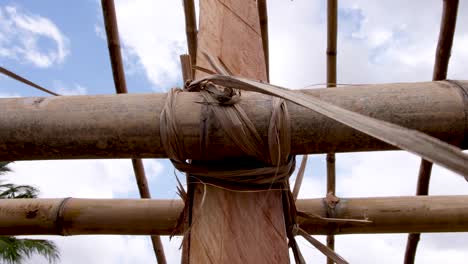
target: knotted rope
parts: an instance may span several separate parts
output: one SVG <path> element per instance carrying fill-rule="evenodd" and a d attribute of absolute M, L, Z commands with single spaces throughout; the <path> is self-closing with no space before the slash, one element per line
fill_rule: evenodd
<path fill-rule="evenodd" d="M 284 100 L 271 96 L 272 114 L 270 120 L 268 132 L 268 146 L 265 145 L 254 125 L 238 102 L 240 98 L 240 92 L 218 86 L 208 82 L 204 82 L 195 87 L 191 87 L 190 91 L 199 91 L 204 100 L 203 106 L 207 111 L 201 111 L 207 115 L 212 114 L 228 138 L 234 142 L 245 154 L 246 158 L 241 159 L 236 163 L 229 163 L 199 162 L 192 164 L 187 161 L 186 153 L 178 124 L 174 116 L 177 97 L 183 90 L 175 88 L 170 91 L 160 117 L 160 125 L 161 139 L 166 152 L 176 169 L 206 182 L 232 189 L 244 189 L 267 190 L 273 186 L 282 185 L 288 180 L 295 167 L 295 157 L 290 155 L 290 122 L 287 107 Z M 203 138 L 200 145 L 202 154 L 210 139 Z M 207 131 L 202 131 L 202 135 L 208 135 Z M 209 119 L 206 115 L 201 119 Z"/>

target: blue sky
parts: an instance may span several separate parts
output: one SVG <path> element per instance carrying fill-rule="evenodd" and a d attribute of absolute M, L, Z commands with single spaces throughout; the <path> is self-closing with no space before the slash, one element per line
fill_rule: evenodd
<path fill-rule="evenodd" d="M 0 0 L 0 65 L 54 91 L 67 94 L 115 94 L 99 0 L 68 1 Z M 351 0 L 339 2 L 338 83 L 380 83 L 430 80 L 442 6 L 440 1 L 392 1 Z M 186 51 L 182 5 L 180 1 L 142 0 L 116 0 L 116 5 L 128 90 L 132 93 L 162 92 L 181 83 L 178 56 Z M 326 38 L 325 1 L 269 1 L 270 53 L 272 83 L 291 88 L 300 88 L 325 81 L 325 60 Z M 130 160 L 96 160 L 66 161 L 34 161 L 16 162 L 8 179 L 20 184 L 34 184 L 42 190 L 42 197 L 86 197 L 93 198 L 138 197 Z M 416 156 L 402 152 L 337 154 L 337 192 L 339 196 L 356 197 L 414 195 L 419 160 Z M 149 263 L 154 258 L 148 237 L 110 236 L 52 237 L 60 246 L 62 253 L 62 263 Z M 337 238 L 337 251 L 353 263 L 401 263 L 407 235 L 395 235 L 368 235 L 342 236 Z M 423 236 L 418 253 L 418 263 L 462 263 L 467 257 L 468 238 L 466 234 L 431 234 Z M 461 1 L 459 11 L 459 16 L 448 78 L 466 79 L 466 62 L 468 58 L 468 3 Z M 152 194 L 156 198 L 176 198 L 174 171 L 168 160 L 144 160 Z M 322 197 L 325 193 L 325 155 L 312 155 L 300 195 L 303 198 Z M 449 172 L 436 166 L 434 170 L 430 194 L 468 194 L 468 187 L 463 180 Z M 43 93 L 4 76 L 0 76 L 0 96 L 48 96 Z M 163 239 L 170 264 L 177 263 L 179 256 L 179 240 L 171 243 Z M 324 257 L 302 241 L 298 241 L 306 256 L 314 262 L 324 262 Z M 44 263 L 42 259 L 32 258 L 29 263 Z"/>
<path fill-rule="evenodd" d="M 53 22 L 68 41 L 67 47 L 68 52 L 62 62 L 54 64 L 48 67 L 39 67 L 20 58 L 14 59 L 0 57 L 0 64 L 14 72 L 30 79 L 45 87 L 55 91 L 61 87 L 67 89 L 76 88 L 77 85 L 85 87 L 88 94 L 106 94 L 115 93 L 106 41 L 96 34 L 96 27 L 103 28 L 103 24 L 100 6 L 97 1 L 87 0 L 83 1 L 23 1 L 19 3 L 15 1 L 2 1 L 2 5 L 14 7 L 20 12 L 27 15 L 44 17 Z M 129 92 L 149 93 L 157 89 L 164 89 L 150 83 L 141 72 L 126 75 Z M 23 96 L 43 96 L 44 94 L 8 78 L 0 78 L 0 93 L 19 93 Z M 56 49 L 56 43 L 48 37 L 42 36 L 37 36 L 39 50 L 45 52 Z"/>

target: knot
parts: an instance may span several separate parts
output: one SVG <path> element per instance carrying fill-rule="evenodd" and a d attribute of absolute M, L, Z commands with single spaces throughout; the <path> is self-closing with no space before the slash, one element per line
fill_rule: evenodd
<path fill-rule="evenodd" d="M 207 81 L 208 82 L 203 82 L 201 86 L 201 91 L 205 91 L 215 100 L 221 105 L 231 105 L 235 104 L 240 101 L 240 98 L 241 94 L 239 90 L 236 90 L 229 87 L 221 87 L 216 85 L 211 82 Z"/>
<path fill-rule="evenodd" d="M 160 131 L 162 143 L 168 156 L 171 160 L 175 168 L 205 182 L 226 187 L 257 189 L 267 189 L 278 183 L 285 183 L 294 170 L 295 166 L 295 157 L 290 154 L 291 143 L 290 128 L 290 119 L 285 101 L 275 97 L 271 97 L 272 114 L 270 118 L 268 130 L 268 141 L 264 142 L 253 123 L 239 104 L 241 100 L 241 91 L 232 88 L 215 84 L 209 81 L 186 83 L 184 90 L 178 89 L 173 89 L 169 92 L 162 112 L 160 116 Z M 245 158 L 226 161 L 206 162 L 200 161 L 188 163 L 187 159 L 194 157 L 187 157 L 185 148 L 178 124 L 174 117 L 176 97 L 183 91 L 193 92 L 198 91 L 204 100 L 201 104 L 204 109 L 202 113 L 208 114 L 215 119 L 228 138 L 238 146 L 245 154 Z M 202 154 L 209 143 L 209 138 L 203 138 L 201 146 Z M 207 120 L 208 116 L 201 116 L 201 120 Z M 203 131 L 202 135 L 207 135 L 207 131 Z"/>

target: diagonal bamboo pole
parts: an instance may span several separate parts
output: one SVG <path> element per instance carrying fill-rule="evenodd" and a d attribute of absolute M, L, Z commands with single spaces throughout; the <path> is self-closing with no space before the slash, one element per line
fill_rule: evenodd
<path fill-rule="evenodd" d="M 330 88 L 336 87 L 337 77 L 336 77 L 337 39 L 337 0 L 327 0 L 327 49 L 326 53 L 327 57 L 327 87 Z M 327 195 L 335 195 L 336 189 L 336 182 L 335 153 L 331 152 L 332 153 L 327 153 L 326 159 L 327 165 Z M 327 235 L 326 242 L 327 240 L 327 247 L 333 250 L 335 249 L 335 239 L 333 235 Z M 327 256 L 327 264 L 333 264 L 334 260 Z"/>
<path fill-rule="evenodd" d="M 459 1 L 457 0 L 443 0 L 443 10 L 438 43 L 436 51 L 435 62 L 433 72 L 433 81 L 445 80 L 447 76 L 447 72 L 456 25 L 458 5 Z M 416 195 L 428 195 L 429 190 L 429 186 L 432 168 L 433 163 L 422 158 L 420 165 Z M 413 233 L 408 235 L 407 245 L 404 260 L 404 264 L 413 264 L 414 262 L 418 243 L 420 239 L 420 233 Z"/>
<path fill-rule="evenodd" d="M 0 200 L 0 235 L 99 235 L 109 234 L 122 235 L 171 235 L 184 205 L 182 200 L 124 199 L 92 199 L 67 198 L 63 199 L 6 199 Z M 298 216 L 298 222 L 301 228 L 314 235 L 321 235 L 328 234 L 331 220 L 336 224 L 331 233 L 339 235 L 344 234 L 402 233 L 415 232 L 468 232 L 468 194 L 458 196 L 417 196 L 389 197 L 343 198 L 337 203 L 335 218 L 327 221 L 327 208 L 322 199 L 300 199 L 296 202 L 298 210 L 304 214 Z"/>
<path fill-rule="evenodd" d="M 60 95 L 56 93 L 40 86 L 35 83 L 28 80 L 18 75 L 13 72 L 9 71 L 9 70 L 2 67 L 0 67 L 0 73 L 1 73 L 10 77 L 18 81 L 28 85 L 42 91 L 55 96 L 59 96 Z"/>
<path fill-rule="evenodd" d="M 124 93 L 128 93 L 123 66 L 120 48 L 120 44 L 116 14 L 114 2 L 113 0 L 102 0 L 102 7 L 107 37 L 108 46 L 116 92 L 120 94 Z M 143 163 L 141 159 L 132 159 L 132 164 L 138 188 L 141 198 L 151 198 L 151 196 L 145 172 Z M 151 240 L 156 257 L 158 263 L 163 264 L 167 263 L 165 257 L 163 245 L 159 236 L 151 236 Z"/>

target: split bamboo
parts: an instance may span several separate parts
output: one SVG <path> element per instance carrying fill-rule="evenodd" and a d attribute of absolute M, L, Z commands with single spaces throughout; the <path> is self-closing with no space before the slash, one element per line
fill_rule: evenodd
<path fill-rule="evenodd" d="M 164 105 L 167 94 L 122 94 L 120 95 L 95 95 L 21 98 L 8 98 L 0 99 L 0 160 L 26 160 L 49 159 L 91 158 L 163 158 L 167 157 L 160 141 L 159 116 Z M 465 111 L 468 106 L 468 102 L 462 92 L 468 90 L 468 81 L 452 82 L 443 81 L 420 83 L 359 86 L 344 88 L 302 90 L 308 94 L 350 110 L 423 132 L 464 149 L 468 148 L 468 142 L 465 136 L 467 123 Z M 291 117 L 292 154 L 304 154 L 338 152 L 387 150 L 396 148 L 302 107 L 288 102 L 287 106 Z M 199 147 L 200 131 L 201 97 L 197 92 L 180 94 L 176 103 L 180 111 L 176 111 L 175 118 L 180 126 L 188 159 L 199 158 L 214 160 L 242 156 L 243 152 L 237 148 L 233 142 L 229 141 L 221 130 L 212 128 L 207 131 L 211 140 L 203 156 Z M 253 93 L 245 93 L 240 103 L 266 143 L 270 113 L 270 97 Z"/>
<path fill-rule="evenodd" d="M 89 235 L 93 234 L 146 235 L 170 235 L 184 206 L 182 200 L 121 199 L 89 199 L 68 198 L 62 199 L 24 199 L 0 200 L 0 235 Z M 372 223 L 347 222 L 337 223 L 332 231 L 333 234 L 360 234 L 426 232 L 468 232 L 468 196 L 424 196 L 352 198 L 341 198 L 336 207 L 336 218 L 341 219 L 367 220 Z M 328 234 L 330 225 L 323 218 L 327 217 L 327 209 L 322 199 L 300 199 L 296 201 L 298 210 L 310 215 L 310 218 L 298 217 L 298 222 L 301 228 L 313 235 L 321 235 Z"/>
<path fill-rule="evenodd" d="M 101 1 L 106 31 L 108 46 L 112 69 L 115 88 L 116 92 L 120 94 L 128 93 L 122 60 L 119 37 L 117 19 L 114 2 L 113 0 L 103 0 Z M 136 181 L 141 199 L 142 198 L 151 198 L 151 196 L 145 172 L 143 163 L 141 159 L 131 159 Z M 163 264 L 167 263 L 164 252 L 164 249 L 161 240 L 159 236 L 151 236 L 152 245 L 158 263 Z"/>
<path fill-rule="evenodd" d="M 436 51 L 435 62 L 433 72 L 433 81 L 446 80 L 448 67 L 452 47 L 456 24 L 458 6 L 459 0 L 443 0 L 443 10 L 438 43 Z M 428 195 L 429 189 L 430 178 L 433 164 L 427 160 L 421 159 L 416 195 Z M 405 264 L 413 264 L 414 262 L 418 243 L 420 239 L 420 233 L 412 233 L 414 234 L 409 234 L 407 244 L 404 261 Z"/>
<path fill-rule="evenodd" d="M 327 0 L 327 49 L 326 53 L 327 57 L 327 87 L 330 88 L 336 87 L 337 77 L 336 61 L 337 57 L 337 25 L 338 21 L 337 14 L 337 0 Z M 332 153 L 327 153 L 326 159 L 327 165 L 327 195 L 335 195 L 336 187 L 335 153 L 331 152 Z M 326 241 L 329 248 L 333 250 L 335 249 L 335 239 L 333 235 L 327 235 Z M 327 264 L 333 264 L 334 260 L 327 256 Z"/>
<path fill-rule="evenodd" d="M 281 190 L 271 190 L 263 192 L 239 192 L 227 190 L 208 185 L 195 184 L 189 187 L 193 194 L 190 206 L 191 222 L 190 228 L 189 241 L 184 249 L 188 255 L 188 263 L 289 263 L 289 256 L 285 225 Z M 197 47 L 197 65 L 214 71 L 205 54 L 217 59 L 229 74 L 258 80 L 267 81 L 267 73 L 263 49 L 257 1 L 230 1 L 200 0 L 200 23 Z M 219 143 L 218 148 L 224 152 L 228 150 L 223 138 Z M 205 74 L 199 71 L 195 71 L 195 80 L 202 78 Z M 205 152 L 212 156 L 214 151 L 210 150 Z M 195 158 L 191 162 L 196 163 L 199 159 Z M 243 91 L 243 96 L 251 93 Z M 213 139 L 209 133 L 207 138 Z"/>

